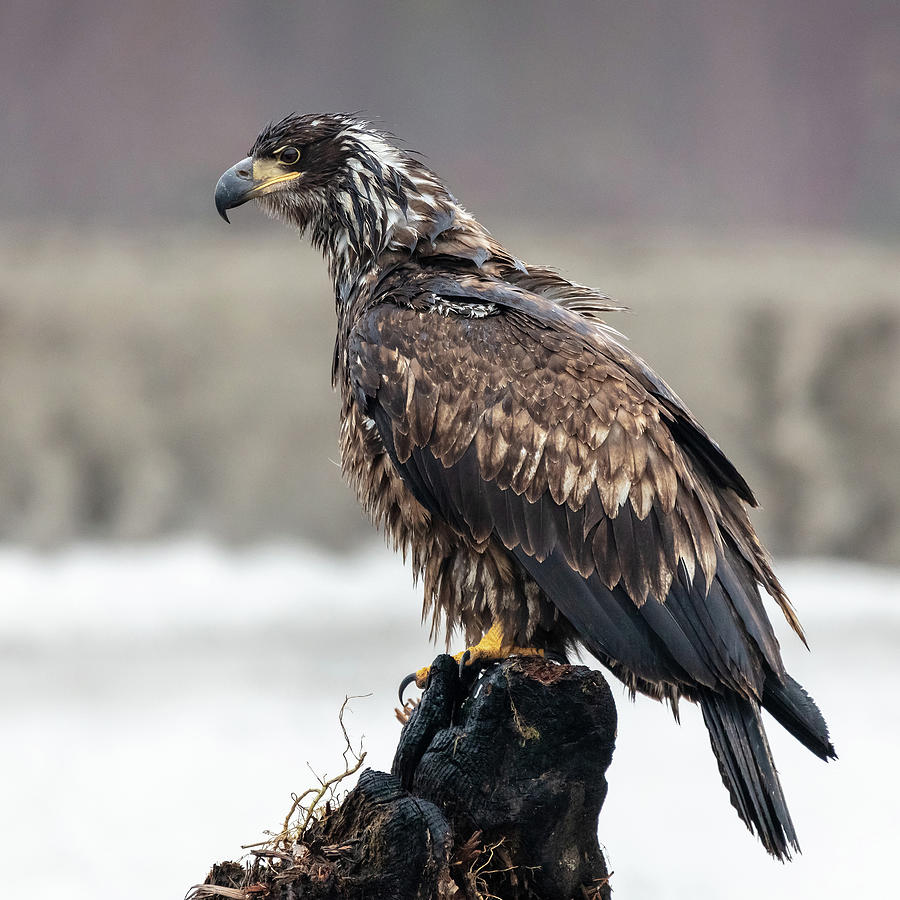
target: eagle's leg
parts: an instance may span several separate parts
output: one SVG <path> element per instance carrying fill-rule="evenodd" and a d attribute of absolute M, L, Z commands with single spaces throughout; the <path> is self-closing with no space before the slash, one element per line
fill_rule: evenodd
<path fill-rule="evenodd" d="M 453 658 L 458 662 L 461 672 L 464 667 L 471 666 L 476 664 L 483 665 L 490 662 L 501 661 L 511 656 L 545 656 L 545 650 L 536 648 L 520 647 L 505 639 L 501 626 L 495 622 L 477 644 L 455 654 Z M 418 687 L 422 688 L 426 686 L 430 668 L 426 666 L 418 670 L 415 674 L 415 681 Z"/>

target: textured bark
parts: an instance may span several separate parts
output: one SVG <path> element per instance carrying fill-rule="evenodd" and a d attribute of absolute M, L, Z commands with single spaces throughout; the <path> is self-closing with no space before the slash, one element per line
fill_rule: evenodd
<path fill-rule="evenodd" d="M 540 659 L 511 659 L 489 669 L 472 686 L 461 683 L 454 659 L 441 655 L 434 661 L 429 687 L 403 731 L 390 774 L 366 770 L 340 806 L 311 829 L 300 854 L 258 860 L 249 871 L 226 863 L 214 868 L 206 884 L 242 889 L 247 897 L 347 900 L 416 900 L 429 898 L 566 900 L 609 897 L 607 869 L 597 839 L 597 821 L 607 790 L 605 771 L 612 759 L 617 711 L 603 676 L 582 666 L 557 665 Z"/>

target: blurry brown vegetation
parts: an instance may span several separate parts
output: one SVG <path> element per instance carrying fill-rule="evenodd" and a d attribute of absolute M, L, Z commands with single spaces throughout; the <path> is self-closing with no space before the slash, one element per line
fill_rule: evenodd
<path fill-rule="evenodd" d="M 701 0 L 685 4 L 662 0 L 570 0 L 564 4 L 527 0 L 399 0 L 266 0 L 158 0 L 149 4 L 111 0 L 5 0 L 0 9 L 0 132 L 4 156 L 0 184 L 4 215 L 133 222 L 140 218 L 194 220 L 219 170 L 243 156 L 263 122 L 290 112 L 364 111 L 423 152 L 469 206 L 490 221 L 516 214 L 570 221 L 765 225 L 870 231 L 900 228 L 900 8 L 895 0 Z"/>
<path fill-rule="evenodd" d="M 576 279 L 604 288 L 636 312 L 613 320 L 696 411 L 759 491 L 762 530 L 781 553 L 839 553 L 900 562 L 900 346 L 900 251 L 888 250 L 900 232 L 900 12 L 895 0 L 699 0 L 695 3 L 513 0 L 436 2 L 169 0 L 141 4 L 96 0 L 7 0 L 0 9 L 0 147 L 0 537 L 50 546 L 77 537 L 144 538 L 196 528 L 233 540 L 297 534 L 345 546 L 368 531 L 336 466 L 336 408 L 329 384 L 333 313 L 323 263 L 248 208 L 213 233 L 212 189 L 220 172 L 243 155 L 263 121 L 292 111 L 361 110 L 421 150 L 467 206 L 524 258 L 561 267 Z"/>
<path fill-rule="evenodd" d="M 370 532 L 336 467 L 337 407 L 329 382 L 334 313 L 322 262 L 291 235 L 258 222 L 253 236 L 226 229 L 211 237 L 161 232 L 143 237 L 6 232 L 0 252 L 0 460 L 0 537 L 49 545 L 80 536 L 138 539 L 196 528 L 237 541 L 296 534 L 344 547 Z M 750 479 L 765 509 L 755 517 L 777 553 L 828 553 L 899 562 L 900 547 L 900 252 L 849 241 L 745 238 L 737 242 L 625 241 L 606 234 L 581 235 L 576 239 L 495 229 L 525 259 L 552 262 L 577 279 L 601 287 L 634 310 L 609 319 L 633 339 L 631 345 L 667 378 Z"/>

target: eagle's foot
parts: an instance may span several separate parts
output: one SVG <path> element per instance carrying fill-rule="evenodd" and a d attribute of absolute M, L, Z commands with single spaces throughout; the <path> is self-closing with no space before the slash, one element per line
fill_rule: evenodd
<path fill-rule="evenodd" d="M 472 667 L 480 669 L 491 663 L 501 661 L 511 656 L 545 656 L 545 650 L 536 648 L 519 647 L 505 639 L 500 625 L 494 624 L 476 645 L 458 653 L 453 657 L 459 665 L 461 676 L 465 673 L 466 669 Z"/>
<path fill-rule="evenodd" d="M 457 653 L 453 658 L 458 662 L 461 678 L 467 671 L 476 671 L 491 663 L 501 661 L 511 656 L 546 656 L 546 650 L 536 648 L 520 647 L 505 639 L 500 624 L 494 624 L 477 644 Z M 425 666 L 403 680 L 400 689 L 400 699 L 403 703 L 403 690 L 413 680 L 420 689 L 424 689 L 427 685 L 430 670 L 430 666 Z"/>

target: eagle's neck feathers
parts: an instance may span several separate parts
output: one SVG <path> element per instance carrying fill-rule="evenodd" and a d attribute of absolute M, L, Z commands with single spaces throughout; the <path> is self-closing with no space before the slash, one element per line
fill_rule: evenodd
<path fill-rule="evenodd" d="M 395 147 L 386 135 L 351 117 L 338 117 L 339 126 L 320 151 L 327 164 L 327 177 L 308 182 L 304 190 L 276 192 L 259 198 L 269 213 L 301 229 L 324 254 L 333 283 L 338 319 L 337 346 L 346 346 L 347 335 L 361 312 L 374 301 L 386 274 L 399 265 L 419 265 L 430 270 L 477 273 L 485 279 L 498 280 L 571 308 L 582 316 L 597 320 L 607 311 L 620 308 L 603 295 L 567 280 L 551 269 L 526 265 L 512 255 L 455 199 L 436 174 L 414 156 Z M 338 351 L 335 361 L 335 377 L 346 362 Z M 308 127 L 320 124 L 313 119 Z"/>
<path fill-rule="evenodd" d="M 423 253 L 430 255 L 442 252 L 441 246 L 451 235 L 468 250 L 469 258 L 480 262 L 488 258 L 496 245 L 488 233 L 453 197 L 433 172 L 413 157 L 397 149 L 377 132 L 350 127 L 342 137 L 348 152 L 346 164 L 328 193 L 322 195 L 318 207 L 307 222 L 312 242 L 324 252 L 334 286 L 337 305 L 342 307 L 384 264 Z"/>

